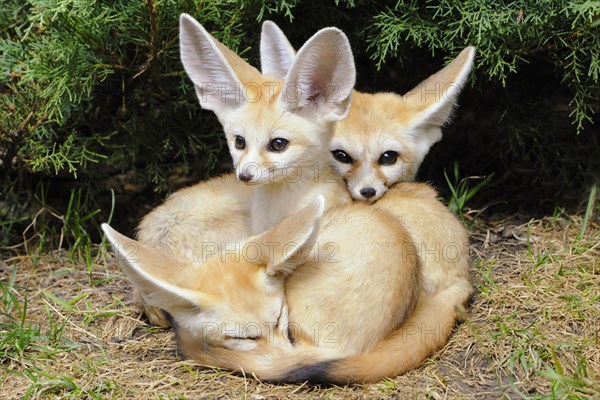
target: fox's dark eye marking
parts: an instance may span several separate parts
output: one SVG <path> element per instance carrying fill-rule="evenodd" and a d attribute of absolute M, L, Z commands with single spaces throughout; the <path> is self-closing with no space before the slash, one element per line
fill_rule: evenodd
<path fill-rule="evenodd" d="M 250 336 L 246 337 L 240 336 L 232 336 L 226 335 L 225 338 L 227 340 L 255 340 L 253 341 L 259 340 L 261 336 Z"/>
<path fill-rule="evenodd" d="M 245 148 L 246 146 L 245 140 L 242 136 L 236 135 L 235 138 L 235 148 L 241 150 Z"/>
<path fill-rule="evenodd" d="M 347 153 L 340 149 L 332 151 L 332 153 L 333 157 L 338 161 L 345 164 L 352 164 L 354 161 Z"/>
<path fill-rule="evenodd" d="M 282 152 L 286 150 L 288 146 L 289 142 L 287 139 L 279 138 L 274 138 L 269 144 L 268 149 L 269 151 L 278 152 Z"/>
<path fill-rule="evenodd" d="M 378 164 L 381 165 L 392 165 L 396 163 L 397 161 L 398 153 L 394 151 L 386 151 L 379 157 Z"/>

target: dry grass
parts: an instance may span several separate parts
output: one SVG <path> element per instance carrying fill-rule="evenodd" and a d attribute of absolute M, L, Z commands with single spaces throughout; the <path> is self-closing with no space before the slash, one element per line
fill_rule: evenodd
<path fill-rule="evenodd" d="M 600 394 L 600 310 L 600 227 L 597 219 L 591 220 L 582 238 L 576 241 L 583 219 L 577 216 L 562 216 L 520 223 L 513 219 L 472 226 L 473 277 L 478 289 L 469 309 L 469 320 L 457 327 L 447 346 L 432 356 L 419 368 L 398 378 L 372 385 L 319 388 L 306 386 L 265 384 L 251 377 L 237 376 L 228 372 L 200 368 L 190 363 L 177 360 L 172 333 L 148 327 L 128 305 L 131 298 L 129 284 L 110 259 L 99 260 L 90 277 L 85 266 L 67 264 L 60 254 L 47 255 L 35 264 L 30 257 L 12 258 L 0 263 L 1 290 L 0 339 L 0 392 L 3 398 L 194 398 L 302 399 L 311 398 L 357 399 L 368 398 L 458 398 L 463 399 L 539 397 L 556 398 L 599 398 Z"/>

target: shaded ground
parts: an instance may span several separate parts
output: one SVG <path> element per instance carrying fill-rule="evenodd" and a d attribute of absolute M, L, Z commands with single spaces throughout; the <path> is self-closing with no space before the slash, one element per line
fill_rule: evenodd
<path fill-rule="evenodd" d="M 517 218 L 476 223 L 471 227 L 472 273 L 477 289 L 468 312 L 468 320 L 457 327 L 447 346 L 432 356 L 419 368 L 398 378 L 372 385 L 320 388 L 306 386 L 265 384 L 254 379 L 212 369 L 207 370 L 177 359 L 171 332 L 148 327 L 130 305 L 130 286 L 109 255 L 103 252 L 90 267 L 67 263 L 65 255 L 56 253 L 37 259 L 30 257 L 11 258 L 0 262 L 1 294 L 0 335 L 0 392 L 3 398 L 193 398 L 301 399 L 312 398 L 358 399 L 363 398 L 447 398 L 478 399 L 534 397 L 563 398 L 600 398 L 600 227 L 598 215 L 591 219 L 582 235 L 583 216 L 558 215 L 540 220 Z"/>

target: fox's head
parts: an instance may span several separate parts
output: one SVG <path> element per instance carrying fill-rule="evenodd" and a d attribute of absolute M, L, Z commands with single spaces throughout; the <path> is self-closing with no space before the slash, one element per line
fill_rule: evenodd
<path fill-rule="evenodd" d="M 343 32 L 334 28 L 324 28 L 308 40 L 298 53 L 283 76 L 263 75 L 214 38 L 197 21 L 184 13 L 180 19 L 180 40 L 181 60 L 188 75 L 194 84 L 201 106 L 214 112 L 223 126 L 238 178 L 247 184 L 256 185 L 279 181 L 285 178 L 299 167 L 311 167 L 324 157 L 333 133 L 335 123 L 345 117 L 350 106 L 352 90 L 355 80 L 355 67 L 349 43 Z"/>
<path fill-rule="evenodd" d="M 114 250 L 118 262 L 132 284 L 141 294 L 148 304 L 162 309 L 170 314 L 181 337 L 186 337 L 186 345 L 201 348 L 213 346 L 243 351 L 250 350 L 267 343 L 276 335 L 285 335 L 288 328 L 288 315 L 284 289 L 285 278 L 297 267 L 308 261 L 318 235 L 320 219 L 324 211 L 324 198 L 320 196 L 310 204 L 272 228 L 241 243 L 232 243 L 220 246 L 212 243 L 199 243 L 203 248 L 202 260 L 185 260 L 169 255 L 122 235 L 104 223 L 102 227 Z"/>
<path fill-rule="evenodd" d="M 366 94 L 355 92 L 348 117 L 337 124 L 335 134 L 329 146 L 337 169 L 346 181 L 352 197 L 357 200 L 376 201 L 387 191 L 389 186 L 400 181 L 412 181 L 431 146 L 442 139 L 441 127 L 448 122 L 457 103 L 457 99 L 472 67 L 475 51 L 475 47 L 467 47 L 447 66 L 427 79 L 403 96 L 388 93 Z M 267 21 L 263 25 L 261 40 L 261 66 L 263 73 L 273 76 L 283 76 L 297 55 L 284 34 L 274 23 Z"/>

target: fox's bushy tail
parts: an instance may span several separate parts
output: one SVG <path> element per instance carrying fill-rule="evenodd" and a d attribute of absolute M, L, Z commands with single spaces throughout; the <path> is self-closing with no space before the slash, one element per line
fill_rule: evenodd
<path fill-rule="evenodd" d="M 193 339 L 178 335 L 179 350 L 184 357 L 193 359 L 201 363 L 245 372 L 265 381 L 294 383 L 307 382 L 314 384 L 344 384 L 377 382 L 388 377 L 394 377 L 418 366 L 427 357 L 446 343 L 456 321 L 458 313 L 470 294 L 470 284 L 452 286 L 432 296 L 422 294 L 415 309 L 398 330 L 366 353 L 340 358 L 328 353 L 327 349 L 299 344 L 293 347 L 280 345 L 272 342 L 266 345 L 263 351 L 239 352 L 223 348 L 210 348 L 199 349 L 193 344 Z"/>
<path fill-rule="evenodd" d="M 424 359 L 446 344 L 454 326 L 461 308 L 470 294 L 470 290 L 466 288 L 451 287 L 433 296 L 422 295 L 415 310 L 402 325 L 400 329 L 384 340 L 369 352 L 340 359 L 327 361 L 295 370 L 288 375 L 291 380 L 340 384 L 378 382 L 385 378 L 392 378 L 408 371 L 420 365 Z"/>

